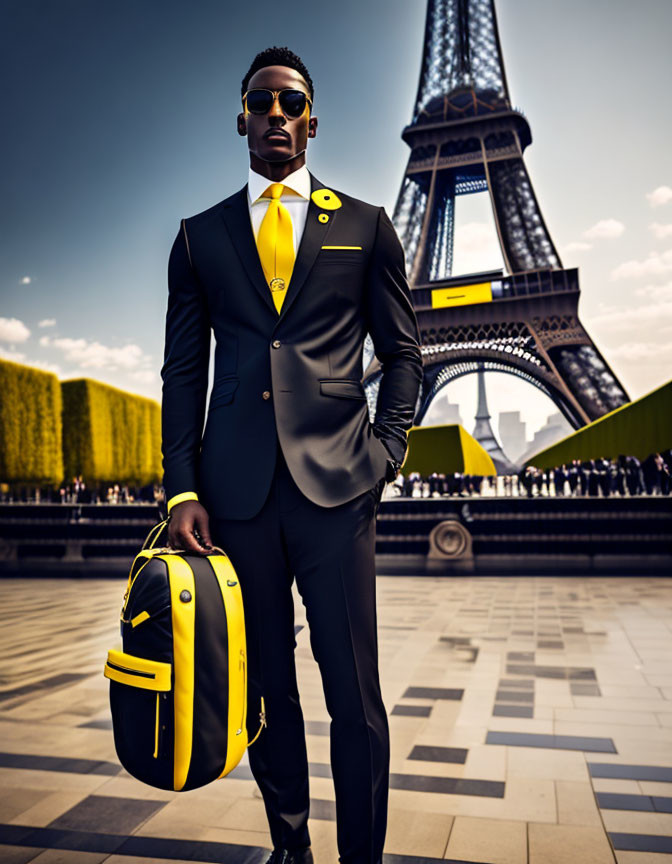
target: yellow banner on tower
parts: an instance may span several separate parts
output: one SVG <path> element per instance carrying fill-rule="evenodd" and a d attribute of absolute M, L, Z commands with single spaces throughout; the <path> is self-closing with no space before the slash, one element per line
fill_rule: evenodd
<path fill-rule="evenodd" d="M 476 284 L 455 286 L 433 289 L 431 293 L 432 304 L 432 308 L 436 308 L 492 302 L 492 282 L 485 282 Z"/>

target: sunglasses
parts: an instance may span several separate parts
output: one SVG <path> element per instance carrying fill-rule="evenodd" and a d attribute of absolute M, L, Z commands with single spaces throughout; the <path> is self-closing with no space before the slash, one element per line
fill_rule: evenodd
<path fill-rule="evenodd" d="M 312 102 L 305 92 L 295 89 L 283 89 L 278 91 L 262 88 L 254 88 L 246 92 L 242 98 L 244 108 L 251 113 L 259 115 L 264 115 L 270 110 L 277 96 L 282 111 L 288 117 L 294 119 L 299 118 L 303 113 L 307 103 L 312 106 Z"/>

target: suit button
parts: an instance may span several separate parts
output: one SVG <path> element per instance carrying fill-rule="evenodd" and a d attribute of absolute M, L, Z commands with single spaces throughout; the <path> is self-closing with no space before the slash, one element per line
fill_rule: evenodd
<path fill-rule="evenodd" d="M 282 345 L 281 344 L 280 340 L 277 340 L 277 339 L 273 341 L 272 346 L 274 348 L 278 348 Z"/>
<path fill-rule="evenodd" d="M 271 396 L 271 392 L 267 390 L 264 390 L 262 394 L 263 399 L 268 400 Z"/>

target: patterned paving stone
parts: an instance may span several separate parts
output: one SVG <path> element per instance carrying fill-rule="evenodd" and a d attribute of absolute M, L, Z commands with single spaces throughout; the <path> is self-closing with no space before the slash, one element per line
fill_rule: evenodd
<path fill-rule="evenodd" d="M 561 864 L 565 861 L 636 863 L 672 856 L 672 673 L 668 670 L 672 620 L 672 579 L 566 578 L 379 577 L 377 585 L 381 679 L 391 732 L 390 806 L 384 864 Z M 118 611 L 126 580 L 0 580 L 0 748 L 0 861 L 79 864 L 193 861 L 264 864 L 271 846 L 261 801 L 246 756 L 228 777 L 183 797 L 136 782 L 119 765 L 112 738 L 107 680 L 101 674 L 107 650 L 118 645 Z M 310 828 L 318 864 L 331 864 L 338 859 L 332 773 L 329 758 L 330 725 L 301 598 L 295 590 L 297 665 L 307 736 L 311 793 Z"/>

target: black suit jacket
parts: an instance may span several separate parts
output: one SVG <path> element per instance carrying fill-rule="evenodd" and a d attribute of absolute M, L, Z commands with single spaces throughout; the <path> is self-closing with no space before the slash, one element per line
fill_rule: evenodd
<path fill-rule="evenodd" d="M 204 212 L 183 220 L 169 256 L 169 286 L 163 378 L 162 423 L 163 482 L 167 500 L 182 492 L 194 491 L 213 518 L 251 519 L 264 503 L 274 471 L 277 435 L 294 480 L 305 495 L 320 506 L 340 505 L 370 488 L 385 475 L 390 453 L 402 462 L 406 451 L 406 432 L 412 425 L 422 374 L 418 327 L 406 275 L 403 249 L 386 211 L 334 189 L 342 205 L 329 211 L 310 198 L 305 227 L 281 311 L 276 310 L 261 265 L 250 220 L 246 186 Z M 362 377 L 363 343 L 368 331 L 383 369 L 374 424 L 370 423 Z M 211 328 L 216 340 L 213 383 L 205 427 Z M 325 188 L 310 171 L 311 191 Z"/>

